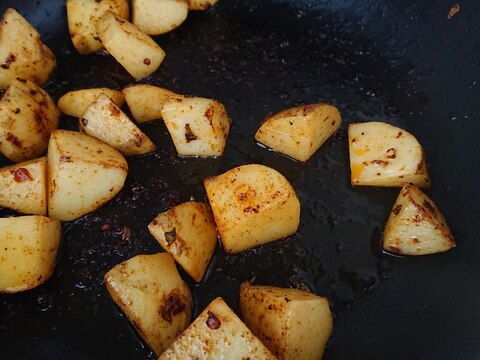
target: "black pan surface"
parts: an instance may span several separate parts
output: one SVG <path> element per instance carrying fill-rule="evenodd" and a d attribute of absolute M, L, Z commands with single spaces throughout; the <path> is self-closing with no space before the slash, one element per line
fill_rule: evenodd
<path fill-rule="evenodd" d="M 216 296 L 221 296 L 237 311 L 239 283 L 256 276 L 258 284 L 309 288 L 316 293 L 328 297 L 335 315 L 334 328 L 324 359 L 480 359 L 480 224 L 478 217 L 480 166 L 480 34 L 478 25 L 480 2 L 462 1 L 460 13 L 450 20 L 446 16 L 454 1 L 379 0 L 297 1 L 222 0 L 208 12 L 191 13 L 181 28 L 157 39 L 168 55 L 157 73 L 143 81 L 184 93 L 216 98 L 225 103 L 234 123 L 225 155 L 220 159 L 179 159 L 162 122 L 153 122 L 140 126 L 158 145 L 157 153 L 129 159 L 130 172 L 123 191 L 105 207 L 76 221 L 64 224 L 64 236 L 56 270 L 50 281 L 33 290 L 14 295 L 0 295 L 0 359 L 154 359 L 109 296 L 102 282 L 103 274 L 114 265 L 137 254 L 161 251 L 145 227 L 158 213 L 190 198 L 206 199 L 200 180 L 245 163 L 261 163 L 278 169 L 293 183 L 302 203 L 301 225 L 297 235 L 235 256 L 225 256 L 219 245 L 204 284 L 195 285 L 185 276 L 194 294 L 197 314 Z M 387 121 L 413 132 L 424 146 L 433 186 L 427 191 L 443 212 L 457 240 L 457 248 L 445 254 L 413 258 L 396 258 L 381 252 L 379 244 L 383 227 L 399 189 L 353 188 L 349 185 L 347 123 L 371 120 Z M 59 69 L 46 88 L 55 99 L 69 90 L 98 86 L 121 88 L 135 81 L 110 57 L 101 55 L 81 56 L 74 51 L 68 36 L 64 0 L 1 0 L 0 12 L 13 5 L 39 30 L 48 46 L 57 54 Z M 305 166 L 255 145 L 253 135 L 264 116 L 295 104 L 329 102 L 340 108 L 344 121 L 342 129 L 319 150 Z M 62 117 L 62 128 L 77 128 L 76 118 Z M 1 217 L 13 214 L 2 208 Z M 101 230 L 104 223 L 111 225 L 108 231 Z"/>

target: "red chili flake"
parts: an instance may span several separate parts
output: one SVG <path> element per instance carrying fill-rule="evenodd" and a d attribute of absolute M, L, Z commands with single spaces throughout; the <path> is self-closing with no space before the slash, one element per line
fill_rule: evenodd
<path fill-rule="evenodd" d="M 7 132 L 6 140 L 10 142 L 14 145 L 20 148 L 21 144 L 17 137 L 13 134 L 9 132 Z"/>
<path fill-rule="evenodd" d="M 61 155 L 59 161 L 62 163 L 66 163 L 70 162 L 71 158 L 70 156 L 65 156 Z"/>
<path fill-rule="evenodd" d="M 33 179 L 28 170 L 24 168 L 18 168 L 20 169 L 13 170 L 11 171 L 12 175 L 13 173 L 14 181 L 19 182 L 32 181 Z"/>
<path fill-rule="evenodd" d="M 111 104 L 113 103 L 109 104 L 109 110 L 111 115 L 114 116 L 118 116 L 120 114 L 120 110 L 113 104 Z"/>
<path fill-rule="evenodd" d="M 89 121 L 85 118 L 81 118 L 80 121 L 83 126 L 87 126 L 88 122 Z"/>
<path fill-rule="evenodd" d="M 460 6 L 458 3 L 451 7 L 448 14 L 447 17 L 450 20 L 457 14 L 460 12 Z"/>
<path fill-rule="evenodd" d="M 216 315 L 209 311 L 207 313 L 208 317 L 206 323 L 206 324 L 210 329 L 215 330 L 221 327 L 221 322 Z"/>
<path fill-rule="evenodd" d="M 177 290 L 173 290 L 167 295 L 163 297 L 163 305 L 160 310 L 160 314 L 163 319 L 168 322 L 172 323 L 173 316 L 177 315 L 184 310 L 186 306 Z"/>
<path fill-rule="evenodd" d="M 14 54 L 10 54 L 5 60 L 4 64 L 0 65 L 2 69 L 7 69 L 9 68 L 11 63 L 13 63 L 16 59 L 15 55 Z"/>
<path fill-rule="evenodd" d="M 101 230 L 104 231 L 109 231 L 111 229 L 111 225 L 107 223 L 105 223 L 101 225 Z"/>
<path fill-rule="evenodd" d="M 143 61 L 144 64 L 146 65 L 150 65 L 151 63 L 150 59 L 149 58 L 145 58 Z"/>
<path fill-rule="evenodd" d="M 315 107 L 312 105 L 307 105 L 303 108 L 303 112 L 305 116 L 306 115 L 311 112 L 315 111 Z"/>
<path fill-rule="evenodd" d="M 400 253 L 400 249 L 398 247 L 391 245 L 390 244 L 389 249 L 390 251 L 394 253 Z"/>
<path fill-rule="evenodd" d="M 392 211 L 394 215 L 398 215 L 401 210 L 402 206 L 400 203 L 399 205 L 395 206 L 393 210 Z"/>
<path fill-rule="evenodd" d="M 211 122 L 212 122 L 214 114 L 214 108 L 215 107 L 211 106 L 206 110 L 204 115 L 206 116 L 210 123 Z"/>

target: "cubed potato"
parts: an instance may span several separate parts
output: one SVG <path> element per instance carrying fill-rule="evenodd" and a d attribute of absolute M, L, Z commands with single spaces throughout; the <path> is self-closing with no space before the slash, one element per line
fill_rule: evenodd
<path fill-rule="evenodd" d="M 83 113 L 90 104 L 102 93 L 108 97 L 120 108 L 124 102 L 124 96 L 122 91 L 101 87 L 103 88 L 94 88 L 71 91 L 63 95 L 58 101 L 58 108 L 64 113 L 70 116 L 80 118 Z"/>
<path fill-rule="evenodd" d="M 190 10 L 208 10 L 218 2 L 218 0 L 188 0 L 188 5 Z"/>
<path fill-rule="evenodd" d="M 100 94 L 87 108 L 79 120 L 81 131 L 102 141 L 108 144 L 116 149 L 126 156 L 139 155 L 154 151 L 156 147 L 150 139 L 131 121 L 109 97 L 104 94 Z"/>
<path fill-rule="evenodd" d="M 241 360 L 250 359 L 260 360 L 267 359 L 276 359 L 271 353 L 252 333 L 220 297 L 212 301 L 208 306 L 184 332 L 180 334 L 175 342 L 160 356 L 159 360 L 173 360 L 196 359 L 200 360 L 215 359 Z"/>
<path fill-rule="evenodd" d="M 217 234 L 214 220 L 210 210 L 205 204 L 193 201 L 189 201 L 160 214 L 149 224 L 148 228 L 150 232 L 164 249 L 173 256 L 175 260 L 195 281 L 199 282 L 203 279 L 212 256 L 217 240 Z"/>
<path fill-rule="evenodd" d="M 98 33 L 105 47 L 112 56 L 137 80 L 145 77 L 155 72 L 162 62 L 166 54 L 159 45 L 150 37 L 146 34 L 142 32 L 133 24 L 109 11 L 108 11 L 98 20 L 96 28 Z"/>
<path fill-rule="evenodd" d="M 269 148 L 286 155 L 301 162 L 306 162 L 320 147 L 341 125 L 341 119 L 340 114 L 337 108 L 331 105 L 325 104 L 310 104 L 284 110 L 267 118 L 260 127 L 255 135 L 255 139 Z"/>
<path fill-rule="evenodd" d="M 162 110 L 162 117 L 171 136 L 177 151 L 180 156 L 208 156 L 213 157 L 222 155 L 226 146 L 228 136 L 231 125 L 231 121 L 223 104 L 215 100 L 197 97 L 176 97 L 174 96 L 165 103 Z"/>
<path fill-rule="evenodd" d="M 242 284 L 240 294 L 240 303 L 242 318 L 251 331 L 261 340 L 279 360 L 314 360 L 322 358 L 325 346 L 332 332 L 333 320 L 327 299 L 307 292 L 295 289 L 289 289 L 267 286 L 254 286 L 247 282 Z"/>
<path fill-rule="evenodd" d="M 113 12 L 121 17 L 125 19 L 129 19 L 129 7 L 128 0 L 67 0 L 66 4 L 69 30 L 71 39 L 74 46 L 80 54 L 88 54 L 97 52 L 103 49 L 103 44 L 96 30 L 96 24 L 101 16 L 108 10 Z"/>
<path fill-rule="evenodd" d="M 46 215 L 47 211 L 47 164 L 46 157 L 36 159 L 5 167 L 0 169 L 0 207 L 9 208 L 21 213 L 41 215 Z"/>
<path fill-rule="evenodd" d="M 133 85 L 126 87 L 123 91 L 126 101 L 134 119 L 138 122 L 141 123 L 149 121 L 161 119 L 162 118 L 161 111 L 166 101 L 171 97 L 177 95 L 176 93 L 160 87 L 143 84 Z"/>
<path fill-rule="evenodd" d="M 171 31 L 181 25 L 187 17 L 188 13 L 188 4 L 187 0 L 132 0 L 132 6 L 133 18 L 132 22 L 143 32 L 150 35 L 159 35 Z"/>
<path fill-rule="evenodd" d="M 292 235 L 298 230 L 300 216 L 300 203 L 293 187 L 284 176 L 277 171 L 266 166 L 255 164 L 250 164 L 237 167 L 217 176 L 205 179 L 204 183 L 224 249 L 228 254 L 232 254 Z"/>
<path fill-rule="evenodd" d="M 454 247 L 456 243 L 444 218 L 440 211 L 433 201 L 425 194 L 415 186 L 409 185 L 405 185 L 402 189 L 393 207 L 386 225 L 384 232 L 383 248 L 387 251 L 405 255 L 423 255 L 444 252 Z"/>
<path fill-rule="evenodd" d="M 123 311 L 145 341 L 158 356 L 170 346 L 177 336 L 181 332 L 189 325 L 192 314 L 193 300 L 191 293 L 186 283 L 181 279 L 174 262 L 170 255 L 165 252 L 152 255 L 138 255 L 116 266 L 105 274 L 104 280 L 108 290 L 114 301 Z"/>
<path fill-rule="evenodd" d="M 14 293 L 34 288 L 43 283 L 50 278 L 55 268 L 57 252 L 60 244 L 61 236 L 61 226 L 60 221 L 55 220 L 39 215 L 33 215 L 29 216 L 25 216 L 6 218 L 0 218 L 0 292 L 10 293 Z"/>
<path fill-rule="evenodd" d="M 422 147 L 414 136 L 401 128 L 383 122 L 368 122 L 362 123 L 350 124 L 348 132 L 351 176 L 351 185 L 370 186 L 400 187 L 410 183 L 420 187 L 430 187 L 430 181 L 427 171 L 424 152 Z"/>
<path fill-rule="evenodd" d="M 23 161 L 35 158 L 44 154 L 47 148 L 51 130 L 57 127 L 60 113 L 55 104 L 46 91 L 30 81 L 15 79 L 8 88 L 3 96 L 0 100 L 0 151 L 11 160 L 15 162 Z"/>
<path fill-rule="evenodd" d="M 6 10 L 0 23 L 0 88 L 5 88 L 9 86 L 13 80 L 19 77 L 23 79 L 29 80 L 39 85 L 44 84 L 48 79 L 56 67 L 56 60 L 55 56 L 49 48 L 41 41 L 39 33 L 14 9 L 10 8 Z"/>
<path fill-rule="evenodd" d="M 48 150 L 47 164 L 48 184 L 48 213 L 50 217 L 65 221 L 73 220 L 97 209 L 114 197 L 122 188 L 128 172 L 128 166 L 126 160 L 118 151 L 101 141 L 87 135 L 77 132 L 62 130 L 56 130 L 52 132 Z"/>

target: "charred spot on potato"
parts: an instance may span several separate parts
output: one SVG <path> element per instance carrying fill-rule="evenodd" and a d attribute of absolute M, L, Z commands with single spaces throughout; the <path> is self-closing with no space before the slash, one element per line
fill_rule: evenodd
<path fill-rule="evenodd" d="M 11 171 L 12 174 L 15 182 L 20 182 L 31 181 L 34 179 L 26 168 L 20 168 Z"/>
<path fill-rule="evenodd" d="M 424 200 L 422 204 L 424 208 L 425 207 L 433 216 L 436 216 L 436 211 L 432 204 L 426 200 Z"/>
<path fill-rule="evenodd" d="M 18 77 L 15 79 L 23 83 L 26 83 L 26 79 L 21 78 L 19 77 Z"/>
<path fill-rule="evenodd" d="M 150 59 L 149 58 L 145 58 L 143 61 L 144 64 L 146 65 L 150 65 L 151 63 Z"/>
<path fill-rule="evenodd" d="M 9 132 L 7 132 L 6 139 L 7 141 L 12 143 L 14 145 L 18 147 L 21 147 L 21 144 L 17 137 L 13 134 Z"/>
<path fill-rule="evenodd" d="M 176 238 L 176 228 L 173 228 L 173 229 L 169 231 L 164 233 L 165 238 L 165 242 L 166 240 L 168 246 L 169 246 L 175 242 Z"/>
<path fill-rule="evenodd" d="M 369 162 L 371 163 L 369 164 L 381 166 L 385 167 L 389 165 L 389 162 L 384 160 L 373 160 Z"/>
<path fill-rule="evenodd" d="M 396 157 L 396 149 L 394 148 L 390 148 L 386 151 L 387 155 L 387 158 L 391 159 L 395 159 Z"/>
<path fill-rule="evenodd" d="M 32 96 L 36 95 L 37 93 L 37 91 L 32 89 L 29 91 Z"/>
<path fill-rule="evenodd" d="M 9 54 L 5 60 L 4 59 L 4 64 L 0 65 L 2 69 L 9 69 L 11 63 L 15 62 L 16 58 L 14 54 Z"/>
<path fill-rule="evenodd" d="M 402 208 L 402 206 L 403 205 L 399 204 L 397 205 L 393 208 L 392 212 L 394 215 L 398 215 L 400 212 Z"/>
<path fill-rule="evenodd" d="M 64 155 L 60 156 L 60 163 L 67 163 L 71 161 L 71 157 L 69 156 L 62 156 Z"/>
<path fill-rule="evenodd" d="M 213 119 L 214 113 L 214 108 L 215 107 L 211 106 L 205 111 L 205 116 L 209 121 L 211 123 Z"/>
<path fill-rule="evenodd" d="M 398 133 L 396 137 L 397 139 L 401 137 L 402 137 L 403 133 L 401 131 L 399 132 Z"/>
<path fill-rule="evenodd" d="M 185 126 L 185 138 L 187 142 L 188 143 L 197 139 L 197 137 L 192 131 L 189 124 L 187 123 Z"/>
<path fill-rule="evenodd" d="M 168 322 L 172 324 L 173 317 L 179 314 L 186 308 L 186 304 L 182 300 L 181 296 L 176 288 L 168 294 L 163 297 L 163 305 L 160 309 L 160 314 L 163 319 Z"/>
<path fill-rule="evenodd" d="M 310 113 L 315 111 L 315 107 L 312 105 L 307 105 L 303 108 L 303 112 L 304 116 Z"/>
<path fill-rule="evenodd" d="M 391 245 L 389 246 L 388 247 L 389 251 L 391 251 L 393 253 L 399 253 L 401 252 L 400 248 L 396 247 L 396 246 Z"/>
<path fill-rule="evenodd" d="M 112 103 L 110 103 L 109 106 L 109 111 L 112 116 L 119 116 L 120 114 L 120 110 Z"/>
<path fill-rule="evenodd" d="M 16 108 L 13 112 L 15 114 L 19 114 L 20 112 L 20 108 Z"/>
<path fill-rule="evenodd" d="M 85 118 L 81 118 L 80 121 L 83 126 L 87 126 L 88 122 L 89 121 Z"/>
<path fill-rule="evenodd" d="M 220 328 L 221 324 L 221 322 L 215 314 L 209 311 L 207 313 L 207 319 L 206 323 L 207 327 L 213 330 Z"/>

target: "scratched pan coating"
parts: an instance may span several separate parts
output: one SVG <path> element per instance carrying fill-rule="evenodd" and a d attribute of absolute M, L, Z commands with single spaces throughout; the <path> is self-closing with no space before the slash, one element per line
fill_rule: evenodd
<path fill-rule="evenodd" d="M 205 200 L 202 179 L 242 164 L 261 163 L 277 169 L 289 179 L 297 191 L 302 204 L 301 225 L 297 235 L 235 256 L 226 256 L 218 246 L 206 280 L 197 286 L 182 273 L 194 293 L 197 315 L 215 296 L 222 296 L 237 311 L 239 284 L 256 276 L 257 284 L 302 287 L 329 298 L 335 316 L 333 332 L 324 359 L 471 359 L 480 354 L 480 300 L 479 193 L 480 165 L 480 106 L 478 100 L 480 85 L 480 32 L 478 26 L 480 2 L 462 2 L 460 12 L 450 20 L 446 17 L 453 3 L 445 0 L 422 2 L 412 0 L 270 1 L 223 0 L 208 12 L 190 13 L 186 22 L 175 32 L 156 38 L 168 55 L 157 72 L 143 81 L 182 93 L 216 98 L 225 104 L 234 122 L 226 152 L 221 159 L 179 159 L 162 121 L 140 125 L 159 147 L 155 154 L 129 159 L 130 170 L 124 189 L 108 205 L 78 220 L 63 224 L 64 234 L 57 267 L 51 279 L 37 289 L 14 295 L 0 295 L 0 359 L 155 359 L 110 298 L 102 282 L 103 274 L 116 264 L 135 255 L 162 251 L 145 227 L 158 213 L 191 198 Z M 433 187 L 427 191 L 442 210 L 456 238 L 458 247 L 446 254 L 412 258 L 394 258 L 380 252 L 381 231 L 399 189 L 353 188 L 349 185 L 347 123 L 371 120 L 386 121 L 400 126 L 415 134 L 425 149 Z M 55 99 L 68 90 L 98 86 L 121 88 L 135 81 L 110 57 L 101 55 L 79 56 L 69 41 L 63 1 L 1 0 L 0 12 L 13 5 L 39 30 L 48 46 L 56 53 L 59 68 L 46 88 Z M 344 122 L 340 130 L 304 165 L 259 147 L 252 138 L 260 122 L 268 114 L 294 105 L 328 101 L 340 109 Z M 63 116 L 61 127 L 76 129 L 76 119 Z M 1 217 L 14 214 L 0 209 Z M 110 224 L 109 230 L 102 230 L 102 224 Z"/>

